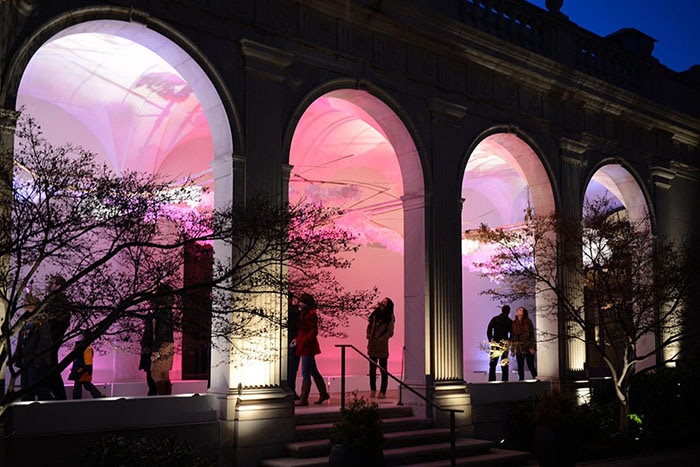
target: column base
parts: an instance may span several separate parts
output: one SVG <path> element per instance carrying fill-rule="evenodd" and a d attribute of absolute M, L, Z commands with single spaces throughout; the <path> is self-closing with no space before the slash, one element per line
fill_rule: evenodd
<path fill-rule="evenodd" d="M 293 440 L 294 428 L 294 396 L 279 387 L 267 387 L 265 388 L 248 388 L 237 390 L 232 390 L 227 393 L 215 393 L 219 403 L 218 413 L 220 425 L 220 452 L 219 465 L 257 465 L 264 459 L 285 456 L 285 445 Z"/>
<path fill-rule="evenodd" d="M 434 403 L 445 409 L 456 409 L 464 411 L 455 413 L 455 425 L 458 434 L 462 436 L 474 436 L 474 428 L 472 420 L 472 411 L 471 396 L 467 384 L 463 381 L 455 381 L 453 382 L 445 382 L 435 383 L 432 399 Z M 442 427 L 450 428 L 450 412 L 434 409 L 434 417 L 437 424 Z"/>

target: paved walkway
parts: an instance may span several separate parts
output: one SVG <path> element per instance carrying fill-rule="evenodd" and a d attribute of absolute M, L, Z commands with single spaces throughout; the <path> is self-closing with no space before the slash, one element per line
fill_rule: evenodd
<path fill-rule="evenodd" d="M 640 454 L 633 457 L 618 458 L 601 461 L 594 461 L 583 463 L 578 463 L 577 466 L 588 467 L 634 467 L 653 466 L 676 467 L 695 467 L 700 465 L 700 447 L 694 447 L 682 448 L 665 451 L 658 451 Z"/>

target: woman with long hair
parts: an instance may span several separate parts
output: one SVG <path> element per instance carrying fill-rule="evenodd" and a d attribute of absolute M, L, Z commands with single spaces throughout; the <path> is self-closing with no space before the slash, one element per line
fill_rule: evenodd
<path fill-rule="evenodd" d="M 537 377 L 537 371 L 535 365 L 536 341 L 534 326 L 528 315 L 528 311 L 523 306 L 516 309 L 516 317 L 512 324 L 513 334 L 512 349 L 511 353 L 516 356 L 518 367 L 518 375 L 520 381 L 524 380 L 524 363 L 526 362 L 533 379 Z"/>
<path fill-rule="evenodd" d="M 387 366 L 389 354 L 389 339 L 393 336 L 395 320 L 394 313 L 394 306 L 393 301 L 386 296 L 377 306 L 369 316 L 369 322 L 366 331 L 366 335 L 368 342 L 367 352 L 371 360 L 370 365 L 370 397 L 375 397 L 376 393 L 376 374 L 377 366 L 379 366 L 381 374 L 381 383 L 378 398 L 385 399 L 388 382 Z"/>

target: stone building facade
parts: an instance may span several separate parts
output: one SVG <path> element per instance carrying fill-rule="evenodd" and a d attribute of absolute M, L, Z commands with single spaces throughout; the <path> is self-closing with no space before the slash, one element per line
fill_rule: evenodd
<path fill-rule="evenodd" d="M 535 211 L 580 215 L 588 185 L 595 178 L 618 195 L 629 210 L 649 208 L 655 231 L 672 236 L 699 230 L 694 200 L 700 193 L 700 73 L 696 68 L 676 74 L 651 56 L 654 40 L 636 30 L 623 30 L 604 38 L 580 28 L 558 11 L 544 11 L 523 1 L 423 0 L 296 1 L 292 0 L 223 0 L 57 1 L 3 0 L 0 9 L 0 145 L 11 148 L 22 79 L 34 55 L 48 41 L 80 32 L 113 35 L 139 44 L 164 58 L 189 84 L 200 101 L 210 129 L 213 152 L 211 162 L 216 204 L 245 199 L 260 191 L 287 197 L 294 161 L 290 159 L 296 129 L 308 108 L 320 98 L 331 98 L 358 107 L 393 149 L 400 172 L 403 245 L 403 334 L 406 381 L 444 406 L 469 407 L 470 397 L 465 370 L 465 313 L 462 253 L 463 212 L 470 203 L 463 190 L 470 158 L 485 141 L 506 149 L 511 166 L 522 176 Z M 236 446 L 237 457 L 256 456 L 258 440 L 248 435 L 251 426 L 291 426 L 292 403 L 279 384 L 286 378 L 279 365 L 270 364 L 251 382 L 245 372 L 227 365 L 212 367 L 210 393 L 217 397 L 223 445 Z M 582 376 L 581 348 L 564 341 L 540 359 L 541 377 L 557 381 Z M 269 452 L 290 436 L 291 428 L 266 441 Z M 469 428 L 472 417 L 468 409 L 459 424 Z"/>

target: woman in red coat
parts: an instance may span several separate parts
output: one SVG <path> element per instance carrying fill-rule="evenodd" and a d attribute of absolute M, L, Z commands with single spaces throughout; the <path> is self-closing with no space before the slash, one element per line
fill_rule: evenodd
<path fill-rule="evenodd" d="M 330 398 L 323 378 L 316 366 L 315 355 L 321 353 L 317 337 L 318 335 L 318 318 L 315 299 L 309 293 L 304 293 L 299 298 L 299 312 L 298 331 L 296 339 L 296 355 L 300 357 L 301 361 L 302 383 L 300 399 L 296 404 L 304 406 L 308 405 L 308 401 L 311 385 L 311 378 L 313 378 L 318 390 L 320 397 L 314 404 L 320 404 Z"/>

